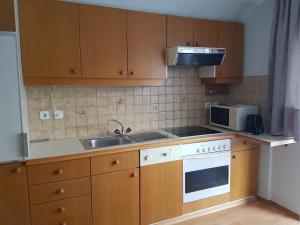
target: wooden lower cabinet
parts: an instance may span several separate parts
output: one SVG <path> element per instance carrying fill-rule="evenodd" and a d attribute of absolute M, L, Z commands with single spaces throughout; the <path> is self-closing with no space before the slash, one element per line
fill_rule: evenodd
<path fill-rule="evenodd" d="M 257 148 L 247 150 L 235 152 L 232 153 L 231 168 L 231 187 L 230 200 L 235 200 L 244 198 L 256 195 L 257 191 L 258 164 L 259 149 Z"/>
<path fill-rule="evenodd" d="M 98 175 L 92 177 L 92 197 L 93 219 L 93 225 L 139 225 L 139 168 L 134 168 L 136 169 L 131 169 L 122 171 L 114 172 Z"/>
<path fill-rule="evenodd" d="M 91 195 L 85 196 L 63 200 L 45 204 L 33 206 L 31 207 L 31 211 L 32 225 L 88 225 L 92 225 L 91 206 Z"/>
<path fill-rule="evenodd" d="M 140 180 L 141 184 L 140 188 L 141 196 L 141 225 L 147 225 L 182 215 L 182 203 L 183 199 L 182 190 L 182 161 L 175 161 L 171 162 L 158 164 L 141 167 L 141 176 Z"/>
<path fill-rule="evenodd" d="M 8 164 L 0 165 L 0 225 L 30 225 L 30 220 L 29 203 L 28 196 L 27 181 L 26 168 L 22 163 L 15 164 Z"/>

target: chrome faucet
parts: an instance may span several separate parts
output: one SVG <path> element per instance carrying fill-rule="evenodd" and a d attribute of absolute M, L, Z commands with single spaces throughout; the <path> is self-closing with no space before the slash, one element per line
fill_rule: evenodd
<path fill-rule="evenodd" d="M 121 129 L 121 130 L 118 129 L 114 130 L 114 133 L 120 135 L 124 136 L 133 130 L 129 127 L 125 130 L 124 127 L 124 125 L 119 121 L 115 119 L 111 119 L 109 120 L 108 121 L 108 127 L 110 123 L 110 122 L 114 122 L 120 125 Z"/>

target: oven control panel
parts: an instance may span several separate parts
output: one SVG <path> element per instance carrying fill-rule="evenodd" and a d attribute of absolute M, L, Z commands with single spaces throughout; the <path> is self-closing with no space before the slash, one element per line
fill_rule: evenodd
<path fill-rule="evenodd" d="M 230 139 L 226 139 L 224 140 L 220 140 L 204 142 L 197 143 L 187 144 L 182 145 L 181 149 L 182 155 L 183 157 L 196 155 L 203 154 L 220 152 L 225 151 L 230 151 L 231 147 L 231 143 Z"/>

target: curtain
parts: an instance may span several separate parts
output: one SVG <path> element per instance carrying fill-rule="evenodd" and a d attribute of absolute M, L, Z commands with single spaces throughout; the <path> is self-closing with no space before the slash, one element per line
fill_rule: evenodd
<path fill-rule="evenodd" d="M 293 137 L 297 140 L 300 140 L 300 0 L 276 0 L 275 3 L 274 14 L 274 18 L 272 30 L 270 54 L 269 73 L 269 98 L 270 120 L 270 133 L 273 135 L 281 135 Z"/>

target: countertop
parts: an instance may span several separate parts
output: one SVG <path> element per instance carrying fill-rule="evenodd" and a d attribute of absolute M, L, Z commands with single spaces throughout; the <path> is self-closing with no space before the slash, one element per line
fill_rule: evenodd
<path fill-rule="evenodd" d="M 85 150 L 79 139 L 68 139 L 48 141 L 45 142 L 31 143 L 30 147 L 29 156 L 25 158 L 27 165 L 37 164 L 72 159 L 115 153 L 122 152 L 137 151 L 141 149 L 160 147 L 170 145 L 183 144 L 207 141 L 230 138 L 237 136 L 258 144 L 262 144 L 271 147 L 295 143 L 294 139 L 276 136 L 272 136 L 268 134 L 254 135 L 243 132 L 237 132 L 215 127 L 216 126 L 205 126 L 217 130 L 221 131 L 224 133 L 217 134 L 203 135 L 188 137 L 179 137 L 162 131 L 158 131 L 169 135 L 169 138 L 152 141 L 136 143 L 124 145 L 101 148 L 89 150 Z"/>

